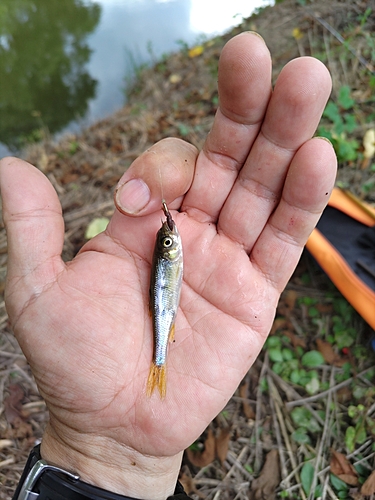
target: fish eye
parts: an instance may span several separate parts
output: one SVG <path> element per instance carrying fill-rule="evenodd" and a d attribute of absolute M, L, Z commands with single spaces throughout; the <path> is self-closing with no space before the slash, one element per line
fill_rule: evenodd
<path fill-rule="evenodd" d="M 170 248 L 172 246 L 173 242 L 172 238 L 168 237 L 165 237 L 163 241 L 163 247 L 166 248 Z"/>

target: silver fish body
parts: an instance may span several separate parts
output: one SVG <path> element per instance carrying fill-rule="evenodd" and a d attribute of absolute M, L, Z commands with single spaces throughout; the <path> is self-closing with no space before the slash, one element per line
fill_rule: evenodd
<path fill-rule="evenodd" d="M 181 238 L 174 222 L 164 203 L 167 220 L 163 224 L 157 234 L 151 273 L 150 288 L 150 310 L 152 318 L 154 342 L 154 351 L 152 364 L 147 385 L 147 395 L 151 395 L 155 387 L 159 387 L 160 397 L 164 398 L 166 393 L 166 365 L 168 346 L 169 341 L 173 341 L 175 320 L 179 304 L 183 273 L 183 255 Z"/>

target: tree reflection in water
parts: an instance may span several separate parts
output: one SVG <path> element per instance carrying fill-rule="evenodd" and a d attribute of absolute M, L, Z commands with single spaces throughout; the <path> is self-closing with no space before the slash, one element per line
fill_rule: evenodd
<path fill-rule="evenodd" d="M 52 133 L 56 133 L 65 127 L 70 121 L 84 116 L 88 106 L 88 101 L 95 96 L 97 81 L 91 78 L 85 67 L 91 55 L 91 51 L 86 42 L 87 35 L 94 31 L 100 19 L 101 9 L 98 4 L 81 0 L 1 0 L 0 5 L 0 142 L 4 143 L 11 149 L 17 149 L 42 123 Z"/>

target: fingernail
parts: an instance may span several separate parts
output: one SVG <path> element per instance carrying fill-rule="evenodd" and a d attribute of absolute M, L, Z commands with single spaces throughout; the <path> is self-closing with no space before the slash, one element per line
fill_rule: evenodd
<path fill-rule="evenodd" d="M 315 136 L 315 138 L 319 139 L 324 140 L 329 143 L 332 147 L 333 149 L 333 145 L 332 143 L 328 138 L 321 136 Z"/>
<path fill-rule="evenodd" d="M 147 185 L 143 180 L 139 179 L 132 179 L 127 182 L 119 187 L 116 193 L 116 199 L 117 203 L 121 209 L 125 212 L 129 214 L 136 214 L 140 212 L 150 201 L 151 195 L 150 191 Z"/>
<path fill-rule="evenodd" d="M 263 41 L 266 46 L 266 43 L 264 39 L 258 32 L 250 30 L 246 30 L 248 31 L 245 31 L 239 34 L 241 35 L 245 35 L 249 34 L 257 36 L 257 37 Z"/>

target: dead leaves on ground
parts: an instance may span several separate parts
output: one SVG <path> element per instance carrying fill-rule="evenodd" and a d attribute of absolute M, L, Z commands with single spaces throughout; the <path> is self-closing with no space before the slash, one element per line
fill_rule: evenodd
<path fill-rule="evenodd" d="M 20 439 L 32 437 L 33 433 L 32 427 L 28 421 L 28 414 L 25 413 L 22 405 L 25 395 L 23 388 L 18 384 L 11 384 L 8 388 L 8 395 L 4 399 L 4 413 L 7 421 L 10 425 L 11 429 L 9 433 L 6 437 L 10 437 Z"/>
<path fill-rule="evenodd" d="M 358 474 L 354 466 L 349 461 L 345 455 L 331 448 L 331 454 L 330 469 L 333 474 L 350 486 L 357 487 L 359 486 L 359 479 Z M 373 471 L 363 484 L 359 490 L 356 488 L 351 491 L 351 497 L 359 500 L 363 500 L 364 498 L 375 494 L 375 471 Z"/>
<path fill-rule="evenodd" d="M 280 471 L 278 451 L 274 449 L 267 454 L 265 463 L 259 476 L 252 481 L 249 500 L 274 500 L 276 497 L 276 492 L 280 482 Z"/>
<path fill-rule="evenodd" d="M 373 471 L 364 483 L 361 488 L 360 493 L 365 496 L 375 495 L 375 471 Z"/>
<path fill-rule="evenodd" d="M 242 397 L 242 406 L 245 417 L 249 420 L 254 420 L 255 418 L 255 412 L 253 408 L 250 404 L 248 398 L 249 384 L 250 386 L 248 378 L 246 378 L 244 383 L 242 383 L 239 387 L 239 395 L 241 399 Z"/>
<path fill-rule="evenodd" d="M 222 465 L 227 456 L 230 437 L 230 427 L 225 427 L 227 428 L 220 429 L 216 437 L 211 428 L 208 429 L 206 438 L 204 442 L 204 447 L 203 451 L 197 451 L 190 448 L 186 450 L 186 454 L 189 460 L 194 466 L 202 468 L 208 465 L 215 460 L 216 456 Z"/>
<path fill-rule="evenodd" d="M 358 475 L 353 465 L 349 461 L 344 454 L 331 449 L 331 457 L 330 468 L 332 473 L 347 484 L 353 486 L 358 486 Z"/>

